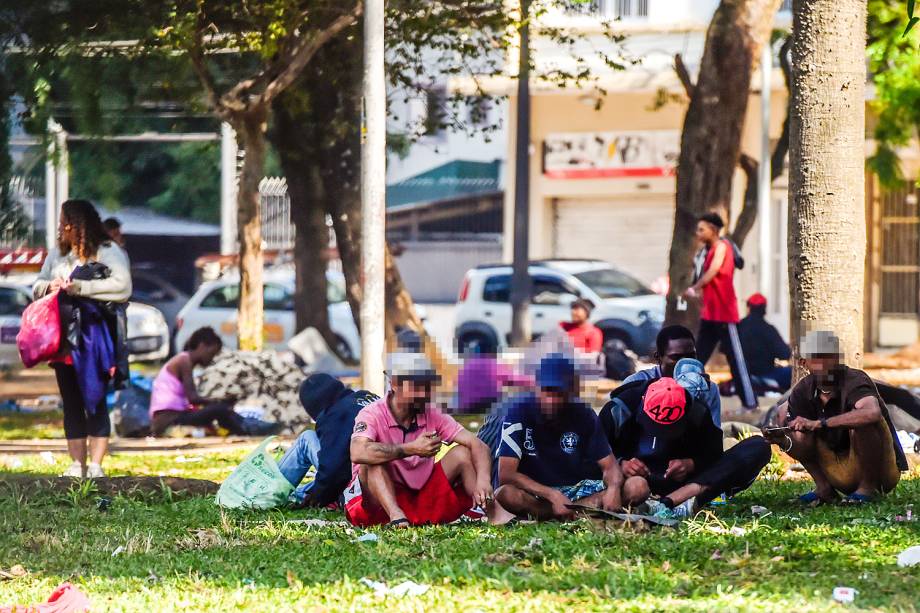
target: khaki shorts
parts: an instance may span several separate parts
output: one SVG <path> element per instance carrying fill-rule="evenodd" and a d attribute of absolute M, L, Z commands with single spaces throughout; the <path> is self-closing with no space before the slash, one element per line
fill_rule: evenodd
<path fill-rule="evenodd" d="M 840 453 L 834 452 L 820 437 L 817 442 L 818 463 L 824 471 L 832 486 L 836 489 L 846 494 L 854 492 L 858 487 L 862 473 L 862 464 L 857 454 L 852 440 L 847 450 Z M 887 492 L 893 490 L 900 478 L 900 471 L 897 466 L 892 436 L 886 422 L 883 420 L 875 424 L 866 427 L 872 429 L 872 434 L 877 440 L 877 444 L 883 449 L 881 465 L 877 468 L 880 472 L 879 481 L 882 491 Z M 852 429 L 850 435 L 852 439 Z"/>

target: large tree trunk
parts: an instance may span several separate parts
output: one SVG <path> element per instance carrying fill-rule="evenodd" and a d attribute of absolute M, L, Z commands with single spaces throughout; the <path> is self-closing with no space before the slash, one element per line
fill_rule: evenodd
<path fill-rule="evenodd" d="M 717 8 L 709 27 L 698 79 L 693 89 L 682 132 L 681 149 L 678 163 L 675 220 L 669 260 L 670 287 L 668 296 L 667 319 L 669 323 L 695 324 L 698 309 L 677 310 L 678 297 L 691 285 L 692 259 L 696 244 L 694 232 L 698 217 L 709 211 L 724 213 L 729 209 L 733 175 L 739 159 L 741 133 L 747 106 L 754 60 L 768 39 L 780 0 L 723 0 Z"/>
<path fill-rule="evenodd" d="M 263 346 L 264 313 L 263 308 L 263 263 L 259 185 L 263 175 L 266 147 L 265 132 L 267 109 L 260 109 L 241 116 L 233 123 L 241 146 L 244 152 L 244 158 L 239 180 L 238 193 L 238 232 L 240 248 L 240 288 L 238 322 L 238 343 L 241 350 L 260 351 Z"/>
<path fill-rule="evenodd" d="M 799 337 L 808 329 L 822 328 L 834 331 L 839 337 L 848 364 L 858 366 L 861 361 L 863 322 L 864 269 L 866 245 L 866 230 L 864 189 L 866 0 L 794 0 L 792 60 L 793 73 L 789 205 L 789 275 L 792 298 L 792 338 L 797 358 Z"/>

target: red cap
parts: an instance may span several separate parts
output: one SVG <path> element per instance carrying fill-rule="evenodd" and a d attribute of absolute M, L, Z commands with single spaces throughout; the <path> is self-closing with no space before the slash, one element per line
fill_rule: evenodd
<path fill-rule="evenodd" d="M 663 425 L 671 425 L 679 421 L 686 413 L 687 399 L 685 389 L 673 378 L 663 377 L 650 385 L 647 389 L 644 402 L 643 411 L 653 422 Z"/>
<path fill-rule="evenodd" d="M 767 300 L 765 296 L 760 293 L 755 293 L 750 296 L 747 301 L 747 305 L 750 307 L 766 306 Z"/>

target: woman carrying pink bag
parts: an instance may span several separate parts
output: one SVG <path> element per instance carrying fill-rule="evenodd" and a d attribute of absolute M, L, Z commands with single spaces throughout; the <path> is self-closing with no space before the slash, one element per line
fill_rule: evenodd
<path fill-rule="evenodd" d="M 91 301 L 125 303 L 129 300 L 132 290 L 129 261 L 125 252 L 110 239 L 94 206 L 86 200 L 69 200 L 63 203 L 61 210 L 57 249 L 51 250 L 33 287 L 33 296 L 40 302 L 45 297 L 62 292 L 68 296 Z M 104 397 L 94 406 L 86 406 L 80 380 L 71 355 L 67 354 L 51 360 L 63 402 L 65 434 L 73 463 L 62 475 L 69 477 L 101 478 L 105 476 L 101 464 L 107 452 L 111 425 Z M 105 278 L 71 279 L 75 269 L 98 263 L 108 271 Z M 59 344 L 62 326 L 60 314 L 57 315 Z M 49 323 L 53 323 L 54 317 L 48 308 Z"/>

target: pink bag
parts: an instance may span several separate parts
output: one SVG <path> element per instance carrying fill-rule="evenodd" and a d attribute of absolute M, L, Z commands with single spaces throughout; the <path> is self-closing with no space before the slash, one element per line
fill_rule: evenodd
<path fill-rule="evenodd" d="M 32 303 L 22 313 L 20 329 L 16 339 L 18 348 L 23 364 L 28 368 L 49 360 L 58 355 L 61 344 L 61 321 L 59 309 L 59 292 L 56 291 Z"/>

